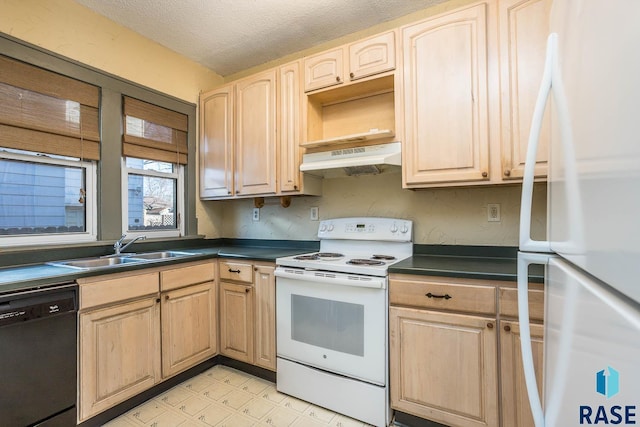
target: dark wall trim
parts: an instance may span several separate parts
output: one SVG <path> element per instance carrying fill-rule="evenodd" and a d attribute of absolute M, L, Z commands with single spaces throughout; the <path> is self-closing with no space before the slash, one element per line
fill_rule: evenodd
<path fill-rule="evenodd" d="M 196 142 L 197 126 L 196 105 L 127 80 L 12 37 L 4 33 L 0 33 L 0 54 L 101 87 L 101 159 L 98 170 L 98 239 L 102 241 L 107 240 L 115 240 L 120 237 L 122 231 L 121 174 L 122 96 L 126 95 L 182 113 L 189 117 L 188 141 L 189 163 L 186 168 L 183 192 L 185 203 L 185 236 L 193 236 L 197 235 L 197 224 L 195 208 L 196 198 Z"/>

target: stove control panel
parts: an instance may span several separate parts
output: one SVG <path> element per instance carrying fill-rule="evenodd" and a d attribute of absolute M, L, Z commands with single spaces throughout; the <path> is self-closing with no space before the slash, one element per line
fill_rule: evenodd
<path fill-rule="evenodd" d="M 408 220 L 389 218 L 367 217 L 357 217 L 355 218 L 339 218 L 324 220 L 319 224 L 318 237 L 324 239 L 374 240 L 407 242 L 412 240 L 412 221 Z"/>

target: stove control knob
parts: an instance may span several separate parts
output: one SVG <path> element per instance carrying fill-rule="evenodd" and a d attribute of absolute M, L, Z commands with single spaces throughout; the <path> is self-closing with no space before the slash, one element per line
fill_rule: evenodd
<path fill-rule="evenodd" d="M 322 224 L 320 227 L 320 232 L 322 232 L 326 231 L 327 227 L 326 224 Z"/>
<path fill-rule="evenodd" d="M 329 232 L 334 230 L 334 226 L 333 224 L 329 224 L 328 229 Z"/>
<path fill-rule="evenodd" d="M 396 233 L 398 230 L 398 228 L 396 224 L 394 222 L 393 224 L 390 229 L 390 230 L 392 233 Z"/>
<path fill-rule="evenodd" d="M 401 233 L 405 234 L 405 233 L 409 232 L 407 231 L 409 230 L 407 225 L 405 224 L 406 225 L 402 225 L 401 230 L 400 228 Z"/>

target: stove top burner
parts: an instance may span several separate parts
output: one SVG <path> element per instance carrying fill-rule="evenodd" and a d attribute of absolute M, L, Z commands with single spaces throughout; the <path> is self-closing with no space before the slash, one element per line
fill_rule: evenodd
<path fill-rule="evenodd" d="M 384 260 L 388 261 L 395 260 L 396 258 L 396 257 L 389 255 L 378 255 L 374 254 L 371 258 L 371 259 L 376 260 Z"/>
<path fill-rule="evenodd" d="M 327 259 L 332 258 L 340 258 L 344 257 L 344 254 L 338 253 L 325 252 L 321 252 L 316 254 L 319 258 Z"/>
<path fill-rule="evenodd" d="M 371 259 L 352 259 L 348 261 L 347 260 L 347 264 L 356 265 L 363 265 L 370 266 L 382 265 L 386 264 L 382 261 Z"/>
<path fill-rule="evenodd" d="M 295 256 L 294 259 L 297 260 L 318 260 L 321 258 L 317 255 L 319 254 L 309 254 L 307 255 L 303 255 Z"/>
<path fill-rule="evenodd" d="M 313 260 L 327 260 L 336 259 L 344 257 L 344 254 L 339 253 L 323 252 L 318 253 L 306 254 L 293 257 L 296 260 L 306 260 L 304 261 Z"/>

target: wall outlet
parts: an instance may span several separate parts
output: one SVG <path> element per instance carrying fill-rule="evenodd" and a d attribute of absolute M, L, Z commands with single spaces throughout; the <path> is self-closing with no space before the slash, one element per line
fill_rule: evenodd
<path fill-rule="evenodd" d="M 490 222 L 500 222 L 501 220 L 501 215 L 500 204 L 488 204 L 487 207 L 487 220 Z"/>
<path fill-rule="evenodd" d="M 317 207 L 311 207 L 310 210 L 310 220 L 313 221 L 318 221 L 319 219 L 319 208 Z"/>
<path fill-rule="evenodd" d="M 258 208 L 253 208 L 252 215 L 252 219 L 255 223 L 256 222 L 260 220 L 260 209 Z"/>

